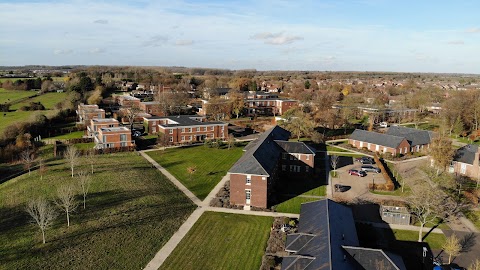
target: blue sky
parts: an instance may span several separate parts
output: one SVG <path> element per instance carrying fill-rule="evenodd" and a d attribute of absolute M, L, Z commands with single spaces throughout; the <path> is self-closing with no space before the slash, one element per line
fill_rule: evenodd
<path fill-rule="evenodd" d="M 143 65 L 204 67 L 238 69 L 254 68 L 260 70 L 322 70 L 480 73 L 480 1 L 433 1 L 339 0 L 335 1 L 317 0 L 294 1 L 278 0 L 225 1 L 217 0 L 148 1 L 144 0 L 129 1 L 83 0 L 61 1 L 0 0 L 0 65 L 23 65 L 34 64 L 57 65 L 79 64 L 90 65 Z"/>

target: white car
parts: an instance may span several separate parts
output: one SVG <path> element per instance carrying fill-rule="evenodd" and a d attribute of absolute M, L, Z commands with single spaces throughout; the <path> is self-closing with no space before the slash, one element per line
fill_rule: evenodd
<path fill-rule="evenodd" d="M 388 123 L 386 122 L 382 122 L 378 125 L 382 128 L 387 128 L 388 127 Z"/>

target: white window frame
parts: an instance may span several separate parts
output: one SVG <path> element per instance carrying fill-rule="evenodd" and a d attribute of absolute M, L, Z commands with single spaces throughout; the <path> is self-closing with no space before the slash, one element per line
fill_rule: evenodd
<path fill-rule="evenodd" d="M 196 130 L 198 133 L 200 131 L 200 127 L 197 127 Z"/>
<path fill-rule="evenodd" d="M 251 175 L 247 175 L 246 178 L 246 185 L 251 185 Z"/>
<path fill-rule="evenodd" d="M 169 129 L 169 134 L 173 134 L 173 129 Z"/>
<path fill-rule="evenodd" d="M 169 142 L 173 142 L 173 136 L 170 136 L 169 138 Z"/>
<path fill-rule="evenodd" d="M 181 131 L 183 133 L 185 133 L 185 128 L 182 128 Z"/>
<path fill-rule="evenodd" d="M 181 136 L 181 141 L 185 141 L 185 136 Z"/>
<path fill-rule="evenodd" d="M 306 156 L 306 160 L 310 160 L 310 155 L 308 153 Z"/>

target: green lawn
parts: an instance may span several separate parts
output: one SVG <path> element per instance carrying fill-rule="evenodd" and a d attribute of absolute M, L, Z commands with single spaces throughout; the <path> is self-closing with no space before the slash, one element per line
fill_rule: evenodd
<path fill-rule="evenodd" d="M 240 158 L 243 153 L 243 147 L 234 147 L 229 150 L 225 149 L 210 148 L 203 146 L 191 146 L 193 147 L 171 148 L 164 151 L 163 150 L 148 152 L 146 153 L 165 168 L 200 199 L 203 200 L 221 179 L 236 161 Z M 190 177 L 186 169 L 192 166 L 196 166 L 196 172 Z"/>
<path fill-rule="evenodd" d="M 30 102 L 39 102 L 44 105 L 46 109 L 54 109 L 56 104 L 63 101 L 66 97 L 68 93 L 62 93 L 50 92 L 22 102 L 20 103 L 15 104 L 10 107 L 11 110 L 17 110 L 23 106 L 26 106 L 30 104 Z"/>
<path fill-rule="evenodd" d="M 69 133 L 60 135 L 53 137 L 47 138 L 50 139 L 69 139 L 82 138 L 84 134 L 85 136 L 85 131 L 81 130 L 83 131 L 76 131 Z"/>
<path fill-rule="evenodd" d="M 442 246 L 446 239 L 446 238 L 443 234 L 435 233 L 430 233 L 423 241 L 428 243 L 431 249 L 442 249 Z M 407 241 L 417 241 L 418 239 L 418 231 L 413 231 L 403 230 L 393 229 L 394 237 L 395 235 L 396 240 Z M 423 231 L 423 235 L 424 237 L 427 232 Z M 390 229 L 385 229 L 388 230 Z"/>
<path fill-rule="evenodd" d="M 380 191 L 374 190 L 376 191 L 369 190 L 371 193 L 381 195 L 399 196 L 403 197 L 407 197 L 411 195 L 411 188 L 407 185 L 405 184 L 403 192 L 401 187 L 396 189 L 393 191 Z"/>
<path fill-rule="evenodd" d="M 94 148 L 95 144 L 94 142 L 90 143 L 78 143 L 73 145 L 79 150 L 92 150 Z"/>
<path fill-rule="evenodd" d="M 321 185 L 323 186 L 320 186 L 305 192 L 300 195 L 306 195 L 321 196 L 325 196 L 326 194 L 326 185 Z"/>
<path fill-rule="evenodd" d="M 57 210 L 59 215 L 56 219 L 53 227 L 46 232 L 47 244 L 41 245 L 41 234 L 37 227 L 31 224 L 31 220 L 24 210 L 26 200 L 36 196 L 44 196 L 51 200 L 54 196 L 57 185 L 74 182 L 78 180 L 70 177 L 68 167 L 63 160 L 52 159 L 49 163 L 48 171 L 41 182 L 37 172 L 26 174 L 8 181 L 0 185 L 0 269 L 75 269 L 142 269 L 147 264 L 193 211 L 194 205 L 159 172 L 140 156 L 133 153 L 120 153 L 108 155 L 98 155 L 95 164 L 95 171 L 86 204 L 86 209 L 79 208 L 71 215 L 71 226 L 67 228 L 64 214 Z M 81 167 L 76 171 L 91 169 L 82 159 Z M 52 155 L 44 152 L 45 157 Z"/>
<path fill-rule="evenodd" d="M 480 211 L 469 211 L 465 213 L 465 215 L 469 220 L 473 222 L 477 229 L 478 228 L 480 231 Z"/>
<path fill-rule="evenodd" d="M 251 216 L 245 215 L 210 212 L 205 212 L 196 223 L 164 263 L 160 269 L 184 270 L 189 269 L 259 269 L 261 264 L 261 259 L 266 247 L 266 243 L 268 239 L 273 218 L 269 217 Z"/>
<path fill-rule="evenodd" d="M 349 152 L 349 151 L 344 149 L 329 145 L 326 146 L 327 151 L 340 152 Z"/>
<path fill-rule="evenodd" d="M 0 113 L 0 134 L 4 133 L 5 128 L 12 124 L 19 122 L 23 122 L 34 121 L 34 120 L 37 114 L 38 115 L 42 114 L 48 116 L 46 117 L 50 117 L 57 113 L 57 111 L 53 110 L 47 110 L 43 111 L 17 111 L 4 113 Z"/>
<path fill-rule="evenodd" d="M 37 93 L 33 91 L 11 90 L 7 90 L 3 88 L 0 88 L 0 103 L 10 103 L 16 100 L 35 95 Z"/>
<path fill-rule="evenodd" d="M 300 214 L 300 210 L 302 202 L 303 203 L 310 202 L 320 200 L 319 198 L 310 198 L 298 197 L 294 197 L 275 206 L 275 211 L 283 213 L 289 213 Z"/>

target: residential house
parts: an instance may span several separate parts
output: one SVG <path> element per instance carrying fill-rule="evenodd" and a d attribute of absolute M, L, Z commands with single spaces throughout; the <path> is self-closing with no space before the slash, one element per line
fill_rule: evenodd
<path fill-rule="evenodd" d="M 409 152 L 419 152 L 425 149 L 428 149 L 432 139 L 434 137 L 434 133 L 430 131 L 422 130 L 400 126 L 392 126 L 387 130 L 386 134 L 389 135 L 397 136 L 406 138 L 409 143 L 411 148 Z"/>
<path fill-rule="evenodd" d="M 119 105 L 126 107 L 140 107 L 140 99 L 129 95 L 120 95 L 122 96 L 117 96 L 117 101 Z"/>
<path fill-rule="evenodd" d="M 99 128 L 98 133 L 94 139 L 96 149 L 113 148 L 129 147 L 134 146 L 134 142 L 132 141 L 131 134 L 131 130 L 125 127 L 108 127 L 104 128 Z"/>
<path fill-rule="evenodd" d="M 290 99 L 274 98 L 256 98 L 252 99 L 245 99 L 246 107 L 246 111 L 248 115 L 281 115 L 289 109 L 298 105 L 298 101 Z"/>
<path fill-rule="evenodd" d="M 139 107 L 142 111 L 151 115 L 158 116 L 162 116 L 163 113 L 161 112 L 160 103 L 160 102 L 153 101 L 151 102 L 140 102 Z"/>
<path fill-rule="evenodd" d="M 402 154 L 406 154 L 410 152 L 410 145 L 406 138 L 402 137 L 373 132 L 357 129 L 349 136 L 349 144 L 359 149 L 365 148 L 370 151 L 374 152 L 385 153 L 390 153 L 393 155 Z"/>
<path fill-rule="evenodd" d="M 144 122 L 147 133 L 162 133 L 166 136 L 169 143 L 171 144 L 186 143 L 201 142 L 207 139 L 224 139 L 228 138 L 228 124 L 223 122 L 208 122 L 205 117 L 197 115 L 179 115 L 175 116 L 153 117 L 145 117 Z"/>
<path fill-rule="evenodd" d="M 271 203 L 271 196 L 275 184 L 279 179 L 280 175 L 285 176 L 294 175 L 298 178 L 304 178 L 312 176 L 314 171 L 314 166 L 315 150 L 302 142 L 289 142 L 290 132 L 278 126 L 275 126 L 260 135 L 258 139 L 249 143 L 245 148 L 245 152 L 241 158 L 232 166 L 228 172 L 230 179 L 230 204 L 244 206 L 244 209 L 250 209 L 251 206 L 263 208 L 267 208 Z"/>
<path fill-rule="evenodd" d="M 118 127 L 119 125 L 119 121 L 113 118 L 106 118 L 104 119 L 91 119 L 90 121 L 90 125 L 87 126 L 87 136 L 90 137 L 95 137 L 98 133 L 99 129 L 103 128 L 107 128 Z"/>
<path fill-rule="evenodd" d="M 98 105 L 86 105 L 82 103 L 78 105 L 76 112 L 78 117 L 78 121 L 81 123 L 87 124 L 88 125 L 90 120 L 93 119 L 100 119 L 105 118 L 105 112 L 104 110 L 99 108 Z"/>
<path fill-rule="evenodd" d="M 384 269 L 401 270 L 406 269 L 402 257 L 390 252 L 379 249 L 361 247 L 359 243 L 354 220 L 351 208 L 335 202 L 328 199 L 316 201 L 302 204 L 299 221 L 298 231 L 287 235 L 285 249 L 290 255 L 283 257 L 281 268 L 283 270 L 322 270 L 326 269 L 347 270 L 379 269 L 380 264 Z"/>
<path fill-rule="evenodd" d="M 449 172 L 467 176 L 474 179 L 479 179 L 480 175 L 480 161 L 479 163 L 480 155 L 480 150 L 478 145 L 469 144 L 457 149 L 454 155 L 452 164 L 451 164 Z"/>

